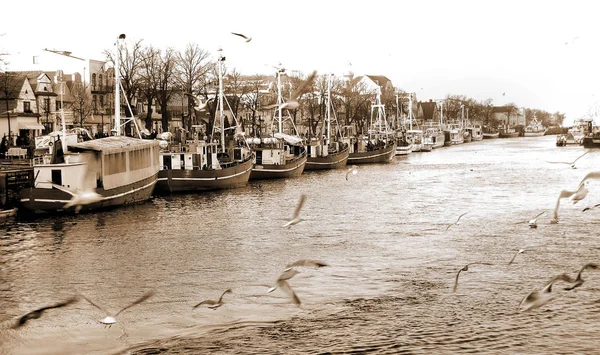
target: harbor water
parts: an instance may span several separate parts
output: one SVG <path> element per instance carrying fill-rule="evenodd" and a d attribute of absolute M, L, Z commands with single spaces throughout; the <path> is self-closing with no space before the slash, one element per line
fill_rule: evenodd
<path fill-rule="evenodd" d="M 600 151 L 591 151 L 577 162 L 576 169 L 550 161 L 572 161 L 584 152 L 581 146 L 556 147 L 554 136 L 484 140 L 396 158 L 389 164 L 361 165 L 346 181 L 346 170 L 305 172 L 300 178 L 271 181 L 252 181 L 245 187 L 229 191 L 156 197 L 145 203 L 102 212 L 50 217 L 0 225 L 0 354 L 205 354 L 405 353 L 509 353 L 530 354 L 553 353 L 598 353 L 600 306 L 600 273 L 587 269 L 583 286 L 567 292 L 559 281 L 553 288 L 555 299 L 538 309 L 518 313 L 519 301 L 532 290 L 541 288 L 554 276 L 565 272 L 574 277 L 583 264 L 600 261 L 600 208 L 582 212 L 583 208 L 600 203 L 600 181 L 590 181 L 586 198 L 577 204 L 562 200 L 558 225 L 549 223 L 560 190 L 574 189 L 587 172 L 599 169 Z M 81 294 L 114 314 L 149 290 L 157 292 L 151 298 L 122 312 L 111 328 L 97 322 L 107 315 L 84 300 L 66 307 L 48 310 L 19 329 L 10 328 L 22 314 Z M 301 259 L 321 260 L 329 265 L 318 269 L 304 268 L 288 282 L 302 302 L 298 307 L 281 289 L 267 292 L 288 263 Z M 284 229 L 302 193 L 307 195 L 301 214 L 305 221 Z M 221 308 L 192 307 L 204 299 L 216 299 L 229 287 Z M 485 262 L 493 265 L 473 265 L 461 273 L 455 293 L 452 289 L 458 269 L 471 262 Z M 545 209 L 534 230 L 526 222 Z M 507 264 L 520 248 L 526 251 Z M 459 224 L 446 228 L 466 212 Z"/>

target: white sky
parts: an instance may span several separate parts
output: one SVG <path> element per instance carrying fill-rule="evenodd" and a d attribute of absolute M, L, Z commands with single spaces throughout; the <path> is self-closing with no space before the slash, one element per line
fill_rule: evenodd
<path fill-rule="evenodd" d="M 395 86 L 417 94 L 419 100 L 436 99 L 449 94 L 461 94 L 480 100 L 492 98 L 495 106 L 513 102 L 520 106 L 567 113 L 567 122 L 583 115 L 600 100 L 600 1 L 517 1 L 507 0 L 473 1 L 464 0 L 394 1 L 366 0 L 361 2 L 316 0 L 289 1 L 233 0 L 201 1 L 123 1 L 105 0 L 95 3 L 63 0 L 47 1 L 32 0 L 25 6 L 15 0 L 1 6 L 0 51 L 11 53 L 9 70 L 39 69 L 48 70 L 64 69 L 75 60 L 43 52 L 43 48 L 71 51 L 74 56 L 103 60 L 103 50 L 112 49 L 118 34 L 125 33 L 128 40 L 143 39 L 145 44 L 161 48 L 183 49 L 187 43 L 196 43 L 216 56 L 216 48 L 222 47 L 229 67 L 234 67 L 243 74 L 271 73 L 270 66 L 281 62 L 285 68 L 294 70 L 342 73 L 352 70 L 356 75 L 370 74 L 388 76 Z M 31 56 L 46 54 L 57 57 L 55 61 L 32 65 Z M 230 32 L 242 33 L 254 38 L 248 43 Z"/>

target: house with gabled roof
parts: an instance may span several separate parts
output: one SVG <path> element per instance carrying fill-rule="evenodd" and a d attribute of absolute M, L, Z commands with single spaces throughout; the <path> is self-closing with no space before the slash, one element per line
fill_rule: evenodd
<path fill-rule="evenodd" d="M 0 74 L 0 135 L 11 135 L 13 145 L 15 144 L 17 136 L 33 135 L 40 134 L 44 127 L 39 123 L 38 102 L 35 94 L 35 90 L 32 86 L 28 77 L 29 72 L 6 72 Z"/>
<path fill-rule="evenodd" d="M 393 85 L 390 79 L 382 75 L 365 75 L 357 77 L 358 81 L 358 85 L 364 89 L 364 93 L 376 93 L 379 88 L 383 92 L 390 90 L 393 91 L 394 89 Z"/>
<path fill-rule="evenodd" d="M 516 106 L 510 105 L 506 105 L 504 106 L 494 106 L 492 109 L 492 118 L 503 124 L 511 127 L 520 125 L 525 126 L 525 116 Z"/>
<path fill-rule="evenodd" d="M 420 112 L 422 116 L 422 119 L 426 121 L 439 121 L 440 115 L 437 103 L 431 100 L 428 101 L 424 102 L 419 102 Z"/>

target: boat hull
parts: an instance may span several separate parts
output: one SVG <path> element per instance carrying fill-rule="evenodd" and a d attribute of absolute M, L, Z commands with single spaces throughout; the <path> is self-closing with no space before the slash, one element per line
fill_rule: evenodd
<path fill-rule="evenodd" d="M 396 145 L 394 144 L 383 148 L 370 151 L 350 153 L 348 159 L 348 164 L 361 164 L 382 163 L 386 163 L 391 161 L 395 153 L 396 149 Z"/>
<path fill-rule="evenodd" d="M 483 139 L 492 139 L 499 138 L 499 132 L 495 132 L 497 133 L 482 133 Z"/>
<path fill-rule="evenodd" d="M 524 137 L 535 137 L 544 136 L 545 131 L 537 132 L 529 132 L 525 131 L 524 133 Z"/>
<path fill-rule="evenodd" d="M 583 139 L 583 143 L 582 143 L 584 148 L 600 148 L 600 137 L 584 137 Z"/>
<path fill-rule="evenodd" d="M 156 186 L 155 193 L 160 194 L 175 192 L 210 191 L 214 190 L 238 188 L 246 185 L 250 177 L 253 163 L 252 159 L 247 159 L 245 162 L 217 170 L 196 170 L 170 169 L 160 170 L 158 174 L 158 180 Z"/>
<path fill-rule="evenodd" d="M 81 211 L 88 211 L 116 207 L 149 200 L 157 183 L 157 173 L 142 180 L 107 190 L 100 188 L 96 189 L 97 193 L 103 196 L 103 200 L 87 205 L 82 206 Z M 72 196 L 68 193 L 58 189 L 54 189 L 30 187 L 20 190 L 20 204 L 19 213 L 22 211 L 31 214 L 49 213 L 58 212 L 70 212 L 76 210 L 72 207 L 65 211 L 64 205 L 69 202 Z"/>
<path fill-rule="evenodd" d="M 315 170 L 338 169 L 346 166 L 349 156 L 349 147 L 340 152 L 323 157 L 307 157 L 305 168 L 306 171 Z"/>
<path fill-rule="evenodd" d="M 299 177 L 304 172 L 307 160 L 306 154 L 292 161 L 285 164 L 254 164 L 251 171 L 250 180 L 274 179 L 289 178 Z"/>
<path fill-rule="evenodd" d="M 501 133 L 499 134 L 499 138 L 515 138 L 519 136 L 519 132 L 504 132 L 506 133 Z"/>

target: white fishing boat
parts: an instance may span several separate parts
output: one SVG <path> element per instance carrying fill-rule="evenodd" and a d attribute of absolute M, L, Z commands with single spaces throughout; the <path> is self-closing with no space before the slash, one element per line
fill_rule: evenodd
<path fill-rule="evenodd" d="M 159 167 L 159 141 L 141 139 L 139 128 L 133 119 L 139 138 L 121 136 L 122 126 L 131 120 L 121 123 L 120 113 L 121 105 L 120 97 L 119 56 L 115 55 L 115 136 L 107 137 L 68 145 L 66 138 L 64 113 L 61 105 L 61 117 L 63 129 L 63 138 L 52 143 L 52 151 L 35 159 L 33 164 L 34 178 L 33 186 L 20 190 L 20 198 L 21 210 L 27 213 L 50 213 L 62 211 L 73 212 L 119 206 L 146 200 L 150 198 L 156 183 Z M 94 192 L 100 196 L 92 202 L 78 205 L 72 203 L 75 196 L 87 192 Z M 121 35 L 117 41 L 117 47 L 125 35 Z"/>
<path fill-rule="evenodd" d="M 292 134 L 284 133 L 283 124 L 284 118 L 282 114 L 284 101 L 282 96 L 281 75 L 285 74 L 285 69 L 281 68 L 276 72 L 277 80 L 277 105 L 275 118 L 273 123 L 277 122 L 277 131 L 275 132 L 272 125 L 270 137 L 255 137 L 247 139 L 249 146 L 255 154 L 250 178 L 251 180 L 266 179 L 273 179 L 293 177 L 297 177 L 301 175 L 305 168 L 307 160 L 307 154 L 306 147 L 303 140 L 298 135 L 297 130 L 292 120 L 288 120 L 291 126 L 290 130 Z"/>
<path fill-rule="evenodd" d="M 451 123 L 446 125 L 446 129 L 444 131 L 445 136 L 445 140 L 444 145 L 447 146 L 456 145 L 464 143 L 464 138 L 463 131 L 459 123 Z"/>
<path fill-rule="evenodd" d="M 305 170 L 315 170 L 336 169 L 346 166 L 349 155 L 349 144 L 342 141 L 341 132 L 338 125 L 337 118 L 334 110 L 334 123 L 336 128 L 332 135 L 331 128 L 331 113 L 332 109 L 331 94 L 331 85 L 332 75 L 327 76 L 327 85 L 326 112 L 323 125 L 324 131 L 324 135 L 317 138 L 311 138 L 307 143 L 307 158 Z"/>
<path fill-rule="evenodd" d="M 198 140 L 196 133 L 195 140 L 177 145 L 168 144 L 161 149 L 159 161 L 160 167 L 156 189 L 157 193 L 201 191 L 236 188 L 247 184 L 252 170 L 254 155 L 243 137 L 235 134 L 237 119 L 233 116 L 236 125 L 229 128 L 228 135 L 224 126 L 224 103 L 226 99 L 223 93 L 223 68 L 225 57 L 219 54 L 218 63 L 218 97 L 211 137 L 209 141 Z"/>
<path fill-rule="evenodd" d="M 535 137 L 542 136 L 544 135 L 546 130 L 543 126 L 541 122 L 538 121 L 534 112 L 533 118 L 525 128 L 524 131 L 524 137 Z"/>

